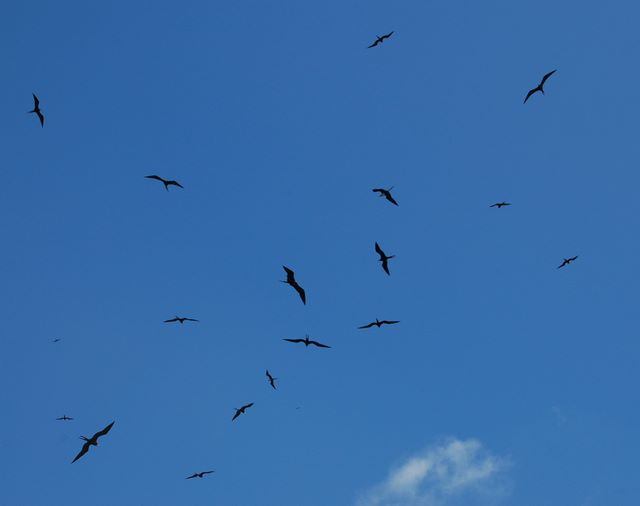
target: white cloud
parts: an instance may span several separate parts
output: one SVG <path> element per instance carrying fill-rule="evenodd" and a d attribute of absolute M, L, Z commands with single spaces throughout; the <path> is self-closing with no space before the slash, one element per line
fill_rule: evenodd
<path fill-rule="evenodd" d="M 505 494 L 505 485 L 500 481 L 507 463 L 506 459 L 492 455 L 475 439 L 462 440 L 450 438 L 407 460 L 392 470 L 383 482 L 375 486 L 357 500 L 357 506 L 445 506 L 460 502 L 466 504 L 492 504 Z M 475 503 L 471 497 L 472 493 L 475 497 Z"/>

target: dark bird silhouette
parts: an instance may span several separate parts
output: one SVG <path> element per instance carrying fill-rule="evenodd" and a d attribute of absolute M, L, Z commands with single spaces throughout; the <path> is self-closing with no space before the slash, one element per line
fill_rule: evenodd
<path fill-rule="evenodd" d="M 56 420 L 62 420 L 64 421 L 69 420 L 73 420 L 73 418 L 69 417 L 68 417 L 65 415 L 61 416 L 63 417 L 56 418 Z"/>
<path fill-rule="evenodd" d="M 396 255 L 387 256 L 380 247 L 378 243 L 376 241 L 375 246 L 375 251 L 379 254 L 380 258 L 379 260 L 382 264 L 382 269 L 386 272 L 389 276 L 390 274 L 388 266 L 388 260 L 394 258 L 395 256 Z"/>
<path fill-rule="evenodd" d="M 390 191 L 394 188 L 392 187 L 388 189 L 379 188 L 375 188 L 371 191 L 376 192 L 378 192 L 380 197 L 384 197 L 385 198 L 390 202 L 395 205 L 398 206 L 398 204 L 391 194 Z"/>
<path fill-rule="evenodd" d="M 35 113 L 38 117 L 42 128 L 44 125 L 44 115 L 43 115 L 39 106 L 39 100 L 37 96 L 33 93 L 32 92 L 34 103 L 34 107 L 35 108 L 30 111 L 27 112 L 31 113 Z"/>
<path fill-rule="evenodd" d="M 499 202 L 501 203 L 496 203 L 488 207 L 492 208 L 494 207 L 501 208 L 505 206 L 510 206 L 511 204 L 512 203 L 503 202 Z"/>
<path fill-rule="evenodd" d="M 171 185 L 178 186 L 176 187 L 184 188 L 180 183 L 174 180 L 167 180 L 162 178 L 162 177 L 155 175 L 148 175 L 150 176 L 145 176 L 145 178 L 154 179 L 159 181 L 163 183 L 166 190 L 168 191 L 168 187 Z"/>
<path fill-rule="evenodd" d="M 277 389 L 275 385 L 275 380 L 277 380 L 277 378 L 273 377 L 267 369 L 266 371 L 266 375 L 270 384 L 271 385 L 273 389 Z"/>
<path fill-rule="evenodd" d="M 110 424 L 100 431 L 96 433 L 90 438 L 86 438 L 85 436 L 80 436 L 85 442 L 82 447 L 81 451 L 75 457 L 72 462 L 73 463 L 79 459 L 88 452 L 91 446 L 98 446 L 98 438 L 107 434 L 113 426 L 115 422 L 111 422 Z"/>
<path fill-rule="evenodd" d="M 290 285 L 296 290 L 300 297 L 304 305 L 306 305 L 306 296 L 305 291 L 298 283 L 295 279 L 295 275 L 294 271 L 285 266 L 283 266 L 287 276 L 286 280 L 282 281 L 282 282 Z"/>
<path fill-rule="evenodd" d="M 372 322 L 368 324 L 358 327 L 360 329 L 365 329 L 370 328 L 376 325 L 379 329 L 382 325 L 387 325 L 396 324 L 400 322 L 398 321 L 393 321 L 383 320 L 381 321 L 376 318 L 375 322 Z"/>
<path fill-rule="evenodd" d="M 190 476 L 185 479 L 199 478 L 203 478 L 205 475 L 210 474 L 216 472 L 212 470 L 212 471 L 197 472 Z"/>
<path fill-rule="evenodd" d="M 529 98 L 535 93 L 539 91 L 543 94 L 544 94 L 544 90 L 543 88 L 545 83 L 548 78 L 556 72 L 556 70 L 554 70 L 544 75 L 539 85 L 528 92 L 523 103 L 526 103 Z"/>
<path fill-rule="evenodd" d="M 562 264 L 557 267 L 560 268 L 561 268 L 569 264 L 574 261 L 578 258 L 577 254 L 576 256 L 569 258 L 564 258 Z"/>
<path fill-rule="evenodd" d="M 246 410 L 254 405 L 254 403 L 252 402 L 239 408 L 235 408 L 236 412 L 233 417 L 232 420 L 233 421 L 237 418 L 242 414 L 244 414 Z"/>
<path fill-rule="evenodd" d="M 313 340 L 310 340 L 308 334 L 307 336 L 306 334 L 305 339 L 283 339 L 283 340 L 294 343 L 304 343 L 306 348 L 310 345 L 313 345 L 317 347 L 324 348 L 331 348 L 330 346 L 323 344 Z"/>
<path fill-rule="evenodd" d="M 384 42 L 384 40 L 390 37 L 394 33 L 393 31 L 383 36 L 375 36 L 377 37 L 376 40 L 367 48 L 372 48 L 383 42 Z"/>
<path fill-rule="evenodd" d="M 182 325 L 185 321 L 189 321 L 198 322 L 199 320 L 191 318 L 174 316 L 176 317 L 164 321 L 164 323 L 171 323 L 178 322 Z"/>
<path fill-rule="evenodd" d="M 54 343 L 56 343 L 62 340 L 60 338 L 56 338 L 51 341 Z"/>

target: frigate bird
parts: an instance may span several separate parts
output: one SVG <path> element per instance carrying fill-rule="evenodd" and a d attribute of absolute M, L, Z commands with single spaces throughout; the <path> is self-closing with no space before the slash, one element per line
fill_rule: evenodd
<path fill-rule="evenodd" d="M 511 204 L 512 203 L 504 202 L 499 202 L 501 203 L 496 203 L 488 207 L 492 208 L 494 207 L 501 208 L 505 206 L 510 206 Z"/>
<path fill-rule="evenodd" d="M 375 36 L 377 37 L 376 40 L 367 48 L 372 48 L 383 42 L 384 42 L 384 40 L 390 37 L 394 33 L 393 31 L 383 36 Z"/>
<path fill-rule="evenodd" d="M 246 410 L 254 405 L 254 403 L 253 402 L 243 406 L 240 408 L 233 408 L 237 411 L 236 412 L 233 417 L 232 420 L 233 421 L 237 418 L 242 414 L 244 414 Z"/>
<path fill-rule="evenodd" d="M 186 321 L 198 322 L 199 320 L 191 318 L 174 316 L 176 317 L 164 321 L 164 323 L 171 323 L 178 322 L 182 324 Z"/>
<path fill-rule="evenodd" d="M 63 417 L 56 418 L 56 420 L 61 420 L 65 421 L 69 420 L 73 420 L 73 418 L 69 417 L 68 417 L 65 415 L 61 416 Z"/>
<path fill-rule="evenodd" d="M 30 111 L 27 112 L 31 113 L 35 113 L 38 117 L 42 128 L 44 125 L 44 115 L 43 115 L 39 106 L 39 100 L 37 96 L 33 93 L 32 92 L 34 103 L 34 107 L 35 108 Z"/>
<path fill-rule="evenodd" d="M 212 471 L 197 472 L 190 476 L 185 479 L 199 478 L 203 478 L 205 475 L 210 474 L 216 472 L 212 470 Z"/>
<path fill-rule="evenodd" d="M 378 243 L 376 241 L 375 246 L 375 251 L 379 254 L 380 258 L 379 260 L 382 264 L 382 269 L 386 272 L 389 276 L 390 274 L 388 266 L 388 260 L 394 258 L 395 256 L 396 255 L 387 256 L 380 247 Z"/>
<path fill-rule="evenodd" d="M 557 71 L 555 70 L 552 71 L 544 75 L 539 85 L 528 92 L 523 103 L 526 103 L 529 98 L 535 93 L 539 91 L 543 94 L 544 94 L 544 85 L 547 79 Z"/>
<path fill-rule="evenodd" d="M 375 322 L 372 322 L 368 324 L 358 327 L 360 329 L 365 329 L 370 328 L 376 325 L 379 329 L 382 325 L 387 325 L 396 324 L 400 322 L 398 321 L 393 321 L 383 320 L 381 321 L 376 318 Z"/>
<path fill-rule="evenodd" d="M 266 375 L 270 384 L 271 385 L 273 389 L 277 389 L 275 384 L 275 380 L 277 380 L 277 378 L 273 377 L 267 369 L 266 371 Z"/>
<path fill-rule="evenodd" d="M 79 459 L 88 452 L 91 446 L 98 446 L 98 438 L 107 434 L 110 430 L 114 424 L 114 422 L 112 422 L 100 431 L 96 433 L 90 438 L 86 438 L 85 436 L 80 436 L 85 442 L 82 447 L 81 451 L 75 457 L 72 462 L 73 463 Z"/>
<path fill-rule="evenodd" d="M 569 264 L 574 261 L 578 258 L 577 254 L 576 256 L 568 258 L 563 259 L 563 260 L 562 264 L 557 267 L 560 268 L 561 268 Z"/>
<path fill-rule="evenodd" d="M 285 266 L 283 266 L 287 276 L 286 280 L 281 282 L 288 284 L 294 288 L 299 295 L 304 305 L 306 305 L 306 297 L 305 290 L 300 286 L 296 280 L 294 271 Z"/>
<path fill-rule="evenodd" d="M 157 180 L 163 183 L 166 190 L 168 191 L 168 187 L 171 185 L 178 186 L 176 187 L 184 188 L 180 183 L 174 180 L 167 180 L 159 176 L 155 175 L 149 175 L 144 177 L 147 178 Z"/>
<path fill-rule="evenodd" d="M 330 346 L 323 344 L 313 340 L 310 340 L 308 335 L 306 335 L 304 339 L 283 339 L 283 340 L 294 343 L 301 343 L 305 344 L 305 347 L 309 347 L 307 346 L 312 345 L 322 348 L 331 348 Z"/>
<path fill-rule="evenodd" d="M 392 187 L 388 189 L 379 188 L 375 188 L 371 191 L 379 193 L 379 196 L 385 198 L 390 202 L 395 205 L 398 206 L 398 204 L 391 194 L 390 191 L 394 188 Z"/>

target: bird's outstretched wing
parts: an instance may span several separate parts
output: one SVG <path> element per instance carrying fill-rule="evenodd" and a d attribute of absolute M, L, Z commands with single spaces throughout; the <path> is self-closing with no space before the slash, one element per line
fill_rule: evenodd
<path fill-rule="evenodd" d="M 35 93 L 32 93 L 32 94 L 34 101 L 34 109 L 38 109 L 39 107 L 39 100 Z"/>
<path fill-rule="evenodd" d="M 305 342 L 305 340 L 303 339 L 290 339 L 284 338 L 283 340 L 294 343 L 298 343 Z"/>
<path fill-rule="evenodd" d="M 530 90 L 527 94 L 524 100 L 523 104 L 527 102 L 527 101 L 530 97 L 531 96 L 538 91 L 539 91 L 539 88 L 536 87 L 536 88 Z"/>
<path fill-rule="evenodd" d="M 385 257 L 386 256 L 383 251 L 380 247 L 378 243 L 376 241 L 375 243 L 375 251 L 380 255 L 381 259 Z"/>
<path fill-rule="evenodd" d="M 577 255 L 575 256 L 570 258 L 569 260 L 571 261 L 575 261 L 578 257 Z"/>
<path fill-rule="evenodd" d="M 115 422 L 113 421 L 103 429 L 100 431 L 95 433 L 92 439 L 96 439 L 107 434 L 110 430 L 114 424 Z"/>
<path fill-rule="evenodd" d="M 286 282 L 289 283 L 294 282 L 295 280 L 295 276 L 294 271 L 289 268 L 285 266 L 283 266 L 284 271 L 285 270 L 287 277 Z"/>
<path fill-rule="evenodd" d="M 89 449 L 90 445 L 90 443 L 89 442 L 85 442 L 83 445 L 81 450 L 80 451 L 73 460 L 72 463 L 73 463 L 79 459 L 87 453 Z"/>
<path fill-rule="evenodd" d="M 387 258 L 383 258 L 382 263 L 382 267 L 385 272 L 389 275 L 390 275 L 390 272 L 388 266 L 388 262 Z"/>
<path fill-rule="evenodd" d="M 197 477 L 198 477 L 198 473 L 194 473 L 194 474 L 186 478 L 187 479 L 191 479 Z"/>
<path fill-rule="evenodd" d="M 211 470 L 213 471 L 205 471 L 200 474 L 204 474 L 203 475 L 214 473 L 216 471 Z"/>
<path fill-rule="evenodd" d="M 388 190 L 385 194 L 385 197 L 388 201 L 397 206 L 399 206 L 399 205 L 393 197 L 389 191 Z"/>
<path fill-rule="evenodd" d="M 386 39 L 390 37 L 391 37 L 391 35 L 395 32 L 393 31 L 387 34 L 382 36 L 381 39 Z"/>
<path fill-rule="evenodd" d="M 377 40 L 372 43 L 372 44 L 368 46 L 368 48 L 372 48 L 376 46 L 380 43 L 380 40 L 379 39 L 375 39 Z"/>
<path fill-rule="evenodd" d="M 232 418 L 232 422 L 233 421 L 237 418 L 239 417 L 242 412 L 238 409 Z"/>
<path fill-rule="evenodd" d="M 243 406 L 242 407 L 241 409 L 245 410 L 246 409 L 251 407 L 255 404 L 252 402 Z"/>
<path fill-rule="evenodd" d="M 39 109 L 35 111 L 38 117 L 42 127 L 44 126 L 44 116 Z"/>
<path fill-rule="evenodd" d="M 321 348 L 331 348 L 330 346 L 320 343 L 316 341 L 310 340 L 309 343 L 310 345 L 314 345 Z"/>
<path fill-rule="evenodd" d="M 155 175 L 149 175 L 144 177 L 147 178 L 157 180 L 164 183 L 165 181 L 162 177 Z"/>
<path fill-rule="evenodd" d="M 383 320 L 379 322 L 382 324 L 389 324 L 387 325 L 396 324 L 400 322 L 398 321 L 393 321 Z"/>
<path fill-rule="evenodd" d="M 358 327 L 358 329 L 365 329 L 373 327 L 375 324 L 375 322 L 371 322 L 371 323 Z"/>
<path fill-rule="evenodd" d="M 179 321 L 179 318 L 177 317 L 170 319 L 164 321 L 164 323 L 168 323 L 177 322 Z"/>
<path fill-rule="evenodd" d="M 540 87 L 544 86 L 544 84 L 549 77 L 555 73 L 557 69 L 554 69 L 554 70 L 544 75 L 541 81 L 540 86 Z"/>
<path fill-rule="evenodd" d="M 184 188 L 178 181 L 172 180 L 165 183 L 168 185 L 173 185 L 181 188 L 184 189 Z"/>
<path fill-rule="evenodd" d="M 292 285 L 299 295 L 304 305 L 305 304 L 306 306 L 306 297 L 305 290 L 296 282 L 295 281 Z"/>
<path fill-rule="evenodd" d="M 199 320 L 191 318 L 184 318 L 185 321 L 188 321 L 199 322 Z"/>

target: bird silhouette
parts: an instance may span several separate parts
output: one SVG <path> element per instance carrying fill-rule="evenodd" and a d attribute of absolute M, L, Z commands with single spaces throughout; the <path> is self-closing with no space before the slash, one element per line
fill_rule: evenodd
<path fill-rule="evenodd" d="M 270 384 L 271 385 L 273 389 L 277 389 L 275 385 L 275 380 L 277 380 L 277 378 L 273 377 L 267 369 L 266 371 L 266 375 Z"/>
<path fill-rule="evenodd" d="M 198 322 L 199 320 L 191 318 L 174 316 L 176 317 L 164 321 L 164 323 L 171 323 L 178 322 L 182 324 L 186 321 Z"/>
<path fill-rule="evenodd" d="M 212 471 L 197 472 L 190 476 L 185 479 L 199 478 L 203 478 L 205 475 L 210 474 L 216 472 L 212 470 Z"/>
<path fill-rule="evenodd" d="M 377 242 L 375 244 L 375 251 L 379 254 L 380 258 L 379 260 L 382 264 L 382 269 L 386 272 L 389 276 L 390 274 L 388 266 L 388 260 L 394 258 L 395 256 L 396 255 L 387 256 L 383 251 Z"/>
<path fill-rule="evenodd" d="M 56 343 L 62 340 L 60 338 L 56 338 L 51 341 L 54 343 Z"/>
<path fill-rule="evenodd" d="M 34 108 L 30 111 L 27 112 L 31 113 L 35 113 L 38 117 L 42 128 L 44 125 L 44 115 L 43 115 L 39 106 L 39 100 L 35 93 L 32 93 L 34 102 Z"/>
<path fill-rule="evenodd" d="M 378 192 L 380 197 L 384 197 L 385 198 L 394 205 L 399 206 L 395 199 L 393 197 L 390 192 L 393 188 L 392 186 L 391 188 L 387 189 L 379 188 L 375 188 L 371 191 L 376 192 Z"/>
<path fill-rule="evenodd" d="M 85 436 L 80 436 L 85 442 L 82 447 L 80 451 L 73 460 L 72 463 L 73 463 L 79 459 L 88 452 L 91 446 L 98 446 L 98 438 L 107 434 L 110 430 L 114 424 L 112 421 L 110 424 L 100 431 L 96 433 L 90 438 L 86 438 Z"/>
<path fill-rule="evenodd" d="M 372 322 L 368 324 L 358 327 L 360 329 L 365 329 L 370 328 L 376 325 L 379 329 L 382 325 L 387 325 L 396 324 L 400 322 L 398 321 L 393 321 L 383 320 L 381 321 L 376 318 L 375 322 Z"/>
<path fill-rule="evenodd" d="M 285 266 L 283 266 L 287 276 L 286 280 L 281 282 L 288 284 L 294 288 L 299 295 L 304 305 L 306 305 L 306 296 L 305 291 L 298 283 L 295 279 L 295 275 L 294 271 Z"/>
<path fill-rule="evenodd" d="M 56 420 L 63 420 L 61 421 L 73 420 L 73 418 L 69 417 L 68 417 L 65 415 L 61 416 L 63 417 L 56 418 Z"/>
<path fill-rule="evenodd" d="M 233 417 L 232 420 L 233 421 L 237 418 L 242 414 L 244 414 L 246 410 L 254 405 L 254 403 L 253 402 L 243 406 L 240 408 L 233 408 L 237 411 L 236 412 Z"/>
<path fill-rule="evenodd" d="M 512 203 L 504 202 L 499 202 L 501 203 L 496 203 L 488 207 L 492 208 L 494 207 L 501 208 L 505 206 L 510 206 L 511 204 Z"/>
<path fill-rule="evenodd" d="M 568 258 L 563 259 L 563 260 L 562 264 L 558 266 L 558 269 L 570 264 L 570 263 L 574 261 L 578 258 L 577 254 L 576 256 Z"/>
<path fill-rule="evenodd" d="M 294 343 L 304 343 L 306 348 L 310 345 L 313 345 L 317 347 L 324 348 L 331 348 L 330 346 L 323 344 L 313 340 L 310 340 L 308 334 L 307 336 L 306 334 L 305 339 L 283 339 L 283 340 Z"/>
<path fill-rule="evenodd" d="M 544 94 L 544 85 L 547 79 L 557 71 L 555 70 L 552 71 L 544 75 L 539 85 L 528 92 L 523 103 L 526 103 L 529 98 L 535 93 L 539 91 L 543 94 Z"/>
<path fill-rule="evenodd" d="M 144 177 L 147 178 L 157 180 L 163 183 L 166 190 L 168 191 L 168 187 L 171 185 L 178 186 L 176 187 L 184 188 L 180 183 L 174 180 L 167 180 L 159 176 L 155 175 L 149 175 Z"/>
<path fill-rule="evenodd" d="M 384 40 L 390 37 L 394 33 L 393 31 L 383 36 L 375 36 L 377 37 L 376 40 L 367 48 L 372 48 L 383 42 L 384 42 Z"/>

